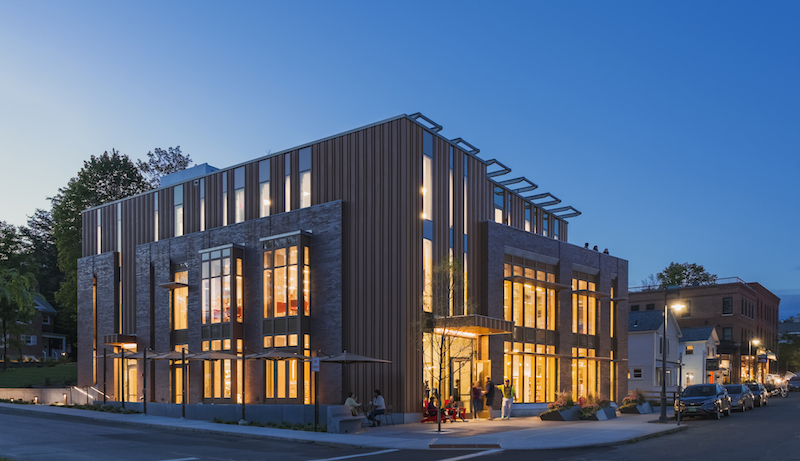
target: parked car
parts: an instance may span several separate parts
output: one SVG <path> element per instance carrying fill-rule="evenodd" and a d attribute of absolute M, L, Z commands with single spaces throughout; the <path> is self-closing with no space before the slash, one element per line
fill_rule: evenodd
<path fill-rule="evenodd" d="M 759 407 L 764 406 L 768 404 L 769 397 L 769 393 L 764 384 L 758 383 L 748 383 L 747 386 L 753 394 L 755 401 L 755 405 Z"/>
<path fill-rule="evenodd" d="M 791 391 L 800 391 L 800 376 L 796 376 L 787 381 L 788 390 Z"/>
<path fill-rule="evenodd" d="M 731 409 L 737 409 L 743 412 L 749 409 L 753 409 L 755 405 L 755 400 L 752 392 L 749 387 L 743 384 L 730 384 L 724 386 L 729 395 L 730 401 Z"/>
<path fill-rule="evenodd" d="M 680 399 L 675 402 L 675 412 L 683 418 L 690 416 L 707 416 L 720 419 L 723 414 L 730 416 L 731 412 L 731 401 L 725 388 L 718 384 L 697 384 L 686 387 L 680 395 Z"/>

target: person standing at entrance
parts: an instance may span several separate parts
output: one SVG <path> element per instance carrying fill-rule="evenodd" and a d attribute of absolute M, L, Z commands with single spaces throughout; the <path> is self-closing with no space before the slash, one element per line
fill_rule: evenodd
<path fill-rule="evenodd" d="M 505 379 L 504 384 L 501 388 L 502 396 L 502 412 L 501 419 L 510 419 L 511 410 L 511 406 L 516 396 L 514 387 L 510 383 L 510 379 Z"/>
<path fill-rule="evenodd" d="M 471 391 L 472 407 L 473 419 L 478 420 L 478 413 L 483 410 L 482 399 L 482 395 L 483 393 L 479 381 L 475 381 L 472 387 Z"/>
<path fill-rule="evenodd" d="M 486 398 L 486 405 L 489 411 L 489 420 L 493 419 L 492 415 L 492 411 L 493 403 L 495 395 L 495 386 L 490 377 L 486 377 L 486 383 L 485 387 L 484 394 Z"/>

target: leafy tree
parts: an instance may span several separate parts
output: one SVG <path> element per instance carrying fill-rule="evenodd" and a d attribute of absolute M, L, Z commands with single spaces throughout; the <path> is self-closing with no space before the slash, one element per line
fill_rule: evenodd
<path fill-rule="evenodd" d="M 160 148 L 155 148 L 153 152 L 147 152 L 148 162 L 137 160 L 137 167 L 143 176 L 153 189 L 160 187 L 161 177 L 165 175 L 185 169 L 191 164 L 191 159 L 189 155 L 182 155 L 179 145 L 174 148 L 170 146 L 167 151 Z"/>
<path fill-rule="evenodd" d="M 19 228 L 20 233 L 25 242 L 25 258 L 36 278 L 38 292 L 44 296 L 50 303 L 55 304 L 55 294 L 63 278 L 63 274 L 58 267 L 58 253 L 53 234 L 53 222 L 52 211 L 36 209 L 33 216 L 29 217 L 27 226 Z"/>
<path fill-rule="evenodd" d="M 25 263 L 24 254 L 26 246 L 21 234 L 20 229 L 3 221 L 0 221 L 0 268 L 7 268 L 5 269 L 18 268 Z"/>
<path fill-rule="evenodd" d="M 659 288 L 664 289 L 670 286 L 679 286 L 684 287 L 700 285 L 712 285 L 716 283 L 717 275 L 713 275 L 707 272 L 702 265 L 691 263 L 685 263 L 679 264 L 673 262 L 661 272 L 657 274 L 657 279 L 659 283 Z"/>
<path fill-rule="evenodd" d="M 15 329 L 19 322 L 29 322 L 35 313 L 33 288 L 35 283 L 31 274 L 22 274 L 16 269 L 0 269 L 0 322 L 2 322 L 2 334 L 4 353 L 3 370 L 7 370 L 8 354 L 8 347 L 11 341 L 10 333 L 18 333 Z"/>
<path fill-rule="evenodd" d="M 52 219 L 52 233 L 58 254 L 57 264 L 64 275 L 59 288 L 55 295 L 55 300 L 62 307 L 57 320 L 60 326 L 68 332 L 69 339 L 74 345 L 77 331 L 77 260 L 81 255 L 81 237 L 82 233 L 81 212 L 86 209 L 143 192 L 150 189 L 150 185 L 130 158 L 113 149 L 111 153 L 105 152 L 99 157 L 92 156 L 74 178 L 51 199 L 53 208 Z"/>
<path fill-rule="evenodd" d="M 431 276 L 426 282 L 426 293 L 423 297 L 423 305 L 425 312 L 422 323 L 423 343 L 424 352 L 431 363 L 432 367 L 430 388 L 437 390 L 438 396 L 438 411 L 441 415 L 442 397 L 449 395 L 449 389 L 444 389 L 445 383 L 450 381 L 450 387 L 454 386 L 452 380 L 457 370 L 450 369 L 450 358 L 468 356 L 472 354 L 472 341 L 463 338 L 459 331 L 462 327 L 453 320 L 451 313 L 451 306 L 455 305 L 455 298 L 466 285 L 462 263 L 458 260 L 444 259 L 438 264 L 433 266 Z M 462 386 L 467 386 L 471 389 L 472 383 L 462 383 Z M 441 419 L 437 418 L 440 430 L 441 428 Z"/>
<path fill-rule="evenodd" d="M 791 370 L 794 371 L 800 370 L 800 336 L 791 334 L 784 333 L 780 338 L 780 341 L 778 345 L 778 372 Z"/>

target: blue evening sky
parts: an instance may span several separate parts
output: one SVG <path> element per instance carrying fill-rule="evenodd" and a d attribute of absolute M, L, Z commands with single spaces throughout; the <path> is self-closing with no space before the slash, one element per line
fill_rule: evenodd
<path fill-rule="evenodd" d="M 481 149 L 481 158 L 497 158 L 541 187 L 584 213 L 570 220 L 570 242 L 580 246 L 587 242 L 629 261 L 631 287 L 673 262 L 699 262 L 711 273 L 760 283 L 781 297 L 781 319 L 800 312 L 800 258 L 798 205 L 800 76 L 799 2 L 711 2 L 429 2 L 331 1 L 259 2 L 155 1 L 119 2 L 0 2 L 0 151 L 3 167 L 1 220 L 20 225 L 74 176 L 88 157 L 115 148 L 134 158 L 143 158 L 150 149 L 179 145 L 196 162 L 223 167 L 404 113 L 421 112 L 443 125 L 445 137 L 461 137 Z"/>

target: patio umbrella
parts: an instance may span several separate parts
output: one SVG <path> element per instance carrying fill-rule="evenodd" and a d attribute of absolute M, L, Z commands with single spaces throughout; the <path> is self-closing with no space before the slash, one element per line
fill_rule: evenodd
<path fill-rule="evenodd" d="M 259 353 L 253 354 L 246 356 L 247 359 L 263 359 L 267 360 L 276 361 L 291 359 L 296 359 L 305 361 L 311 358 L 298 353 L 272 348 L 273 349 L 266 350 Z"/>
<path fill-rule="evenodd" d="M 365 356 L 349 353 L 345 350 L 343 353 L 338 355 L 320 358 L 320 362 L 339 363 L 346 366 L 350 364 L 361 363 L 392 363 L 391 361 Z M 346 394 L 347 390 L 343 388 L 343 401 Z M 345 380 L 346 378 L 349 382 L 348 375 L 345 372 Z"/>
<path fill-rule="evenodd" d="M 194 353 L 190 355 L 188 353 L 185 359 L 190 360 L 239 360 L 243 358 L 230 353 L 218 351 L 204 351 L 206 352 Z"/>

